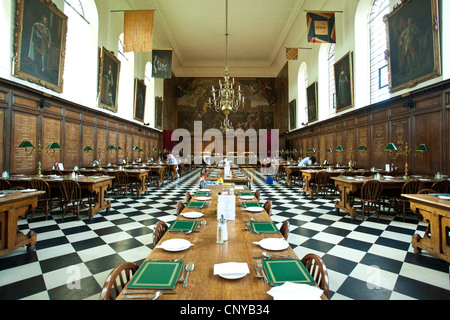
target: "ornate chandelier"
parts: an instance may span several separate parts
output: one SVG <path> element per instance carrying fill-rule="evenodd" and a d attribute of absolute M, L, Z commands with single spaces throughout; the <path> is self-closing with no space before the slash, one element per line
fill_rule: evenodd
<path fill-rule="evenodd" d="M 228 130 L 233 128 L 232 124 L 228 117 L 231 112 L 237 112 L 240 106 L 245 104 L 245 98 L 241 94 L 241 90 L 239 85 L 237 94 L 235 94 L 235 90 L 234 88 L 235 84 L 234 77 L 230 83 L 230 78 L 228 70 L 228 4 L 228 0 L 226 0 L 226 31 L 225 35 L 226 41 L 225 64 L 224 84 L 219 79 L 219 88 L 217 96 L 214 86 L 212 86 L 212 100 L 210 96 L 208 103 L 209 107 L 213 109 L 217 112 L 221 112 L 226 116 L 221 126 L 220 130 L 224 132 Z"/>

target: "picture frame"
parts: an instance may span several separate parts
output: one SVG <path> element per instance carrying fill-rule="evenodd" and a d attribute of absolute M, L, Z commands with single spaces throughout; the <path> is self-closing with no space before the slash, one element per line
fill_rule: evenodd
<path fill-rule="evenodd" d="M 146 97 L 146 86 L 144 80 L 136 78 L 135 77 L 134 94 L 134 119 L 144 122 L 145 105 Z"/>
<path fill-rule="evenodd" d="M 317 81 L 313 83 L 307 88 L 307 98 L 308 118 L 308 123 L 319 120 L 318 119 L 318 108 L 317 93 L 318 85 Z"/>
<path fill-rule="evenodd" d="M 334 64 L 334 70 L 336 99 L 336 112 L 339 112 L 349 108 L 353 107 L 354 102 L 353 89 L 353 52 L 349 52 Z"/>
<path fill-rule="evenodd" d="M 100 47 L 99 68 L 99 74 L 98 97 L 98 103 L 99 107 L 106 109 L 115 113 L 117 113 L 118 106 L 117 101 L 118 97 L 119 81 L 121 63 L 119 59 L 115 57 L 114 53 L 108 50 L 104 47 Z"/>
<path fill-rule="evenodd" d="M 391 93 L 404 89 L 413 87 L 420 83 L 441 75 L 440 28 L 437 0 L 417 1 L 403 0 L 401 4 L 395 7 L 392 12 L 385 16 L 384 20 L 386 24 L 387 40 L 387 48 L 386 57 L 388 61 L 389 75 L 389 89 Z"/>
<path fill-rule="evenodd" d="M 63 93 L 63 78 L 65 58 L 67 29 L 67 16 L 61 11 L 57 7 L 51 0 L 22 0 L 17 2 L 14 38 L 14 63 L 12 75 L 16 77 L 52 90 L 59 93 Z"/>
<path fill-rule="evenodd" d="M 296 129 L 297 125 L 296 124 L 296 99 L 293 99 L 289 104 L 289 130 L 293 130 Z"/>
<path fill-rule="evenodd" d="M 163 105 L 163 101 L 162 97 L 155 97 L 155 128 L 162 130 L 162 115 Z"/>

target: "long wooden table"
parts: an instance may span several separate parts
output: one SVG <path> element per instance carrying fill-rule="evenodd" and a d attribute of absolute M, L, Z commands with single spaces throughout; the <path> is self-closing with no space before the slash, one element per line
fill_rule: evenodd
<path fill-rule="evenodd" d="M 428 222 L 428 227 L 423 237 L 416 233 L 412 238 L 412 245 L 414 248 L 415 253 L 421 253 L 422 249 L 450 263 L 450 200 L 440 199 L 437 195 L 423 194 L 403 194 L 401 195 L 410 201 L 411 210 L 417 210 L 423 217 L 423 221 Z"/>
<path fill-rule="evenodd" d="M 92 219 L 95 214 L 100 211 L 106 209 L 108 212 L 111 207 L 111 202 L 105 198 L 106 193 L 109 187 L 111 187 L 113 178 L 112 176 L 101 176 L 97 177 L 87 176 L 82 176 L 72 180 L 74 180 L 79 183 L 81 188 L 87 190 L 95 195 L 96 200 L 93 206 L 89 206 L 88 212 L 89 218 Z M 21 186 L 27 188 L 29 181 L 35 177 L 29 176 L 12 176 L 7 180 L 14 186 Z M 44 176 L 42 179 L 46 181 L 49 185 L 51 189 L 59 189 L 60 182 L 65 179 L 72 179 L 68 176 Z"/>
<path fill-rule="evenodd" d="M 256 260 L 252 257 L 261 257 L 264 250 L 259 245 L 252 243 L 267 238 L 282 238 L 281 233 L 271 234 L 256 234 L 244 229 L 247 221 L 253 218 L 256 221 L 272 221 L 266 211 L 252 213 L 245 210 L 236 203 L 236 220 L 227 221 L 228 240 L 222 244 L 216 244 L 217 228 L 217 218 L 215 214 L 218 191 L 213 191 L 210 207 L 201 209 L 185 208 L 181 213 L 195 211 L 204 213 L 204 217 L 198 220 L 207 222 L 200 232 L 194 232 L 187 235 L 181 232 L 166 232 L 159 244 L 170 239 L 186 239 L 195 244 L 185 251 L 177 252 L 169 252 L 159 248 L 154 248 L 147 259 L 165 260 L 174 259 L 183 255 L 182 261 L 185 263 L 194 262 L 195 269 L 190 273 L 187 287 L 183 287 L 181 282 L 175 286 L 176 294 L 164 294 L 158 299 L 183 300 L 269 300 L 273 298 L 266 293 L 271 289 L 270 284 L 264 283 L 262 279 L 258 278 L 252 265 Z M 245 277 L 235 280 L 229 280 L 213 274 L 214 264 L 227 262 L 243 262 L 248 264 L 250 271 Z M 268 250 L 268 253 L 296 256 L 294 251 L 289 247 L 285 250 L 273 252 Z M 176 220 L 191 220 L 185 218 L 180 214 Z M 119 295 L 118 299 L 123 299 L 123 293 L 126 289 Z M 195 195 L 191 201 L 195 201 Z M 257 201 L 254 197 L 252 201 Z M 238 204 L 242 200 L 237 200 Z"/>
<path fill-rule="evenodd" d="M 28 251 L 34 250 L 34 246 L 36 243 L 37 236 L 35 232 L 31 230 L 26 235 L 19 231 L 17 223 L 18 219 L 20 218 L 31 209 L 37 206 L 39 196 L 44 193 L 43 191 L 25 192 L 13 190 L 5 190 L 0 192 L 0 256 L 26 245 Z"/>
<path fill-rule="evenodd" d="M 350 214 L 351 218 L 354 219 L 356 218 L 357 210 L 351 205 L 350 198 L 350 194 L 354 193 L 360 190 L 363 184 L 368 180 L 373 179 L 373 177 L 351 177 L 339 176 L 330 178 L 334 180 L 336 186 L 339 190 L 340 194 L 340 200 L 335 201 L 335 207 L 338 212 L 341 209 Z M 383 176 L 378 180 L 382 183 L 383 191 L 388 190 L 392 191 L 394 195 L 396 193 L 400 194 L 402 187 L 406 181 L 401 178 L 387 178 Z M 430 187 L 435 181 L 431 179 L 427 179 L 422 181 L 425 187 Z"/>
<path fill-rule="evenodd" d="M 231 176 L 225 176 L 224 174 L 224 170 L 225 169 L 221 168 L 219 169 L 215 169 L 211 170 L 207 176 L 206 181 L 210 181 L 214 182 L 220 180 L 218 179 L 222 179 L 224 183 L 232 183 L 236 185 L 248 185 L 249 181 L 249 178 L 242 171 L 238 171 L 243 175 L 246 176 L 242 178 L 235 175 L 237 168 L 232 168 L 231 171 L 232 172 Z M 212 175 L 213 172 L 217 172 L 217 175 Z"/>

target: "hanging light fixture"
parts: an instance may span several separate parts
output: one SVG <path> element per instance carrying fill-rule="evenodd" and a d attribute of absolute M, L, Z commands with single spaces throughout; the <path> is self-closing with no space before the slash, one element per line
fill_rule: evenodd
<path fill-rule="evenodd" d="M 239 85 L 238 87 L 238 91 L 235 95 L 235 84 L 234 77 L 230 83 L 230 78 L 228 70 L 228 4 L 228 0 L 226 0 L 226 31 L 225 35 L 226 43 L 225 62 L 225 66 L 224 83 L 219 80 L 219 86 L 218 93 L 212 85 L 212 100 L 210 96 L 208 103 L 209 107 L 213 109 L 217 112 L 221 112 L 226 116 L 221 126 L 220 130 L 223 132 L 233 128 L 232 124 L 228 117 L 231 112 L 237 112 L 240 106 L 245 104 L 245 98 L 241 94 L 241 90 Z"/>

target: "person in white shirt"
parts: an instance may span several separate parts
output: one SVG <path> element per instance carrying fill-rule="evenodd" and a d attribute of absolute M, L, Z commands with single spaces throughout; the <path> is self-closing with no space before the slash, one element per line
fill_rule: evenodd
<path fill-rule="evenodd" d="M 314 164 L 316 162 L 316 158 L 313 156 L 311 157 L 306 157 L 300 161 L 298 165 L 299 167 L 304 166 L 308 166 Z"/>

